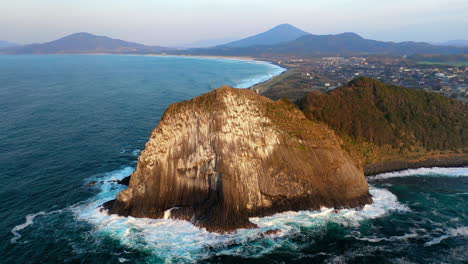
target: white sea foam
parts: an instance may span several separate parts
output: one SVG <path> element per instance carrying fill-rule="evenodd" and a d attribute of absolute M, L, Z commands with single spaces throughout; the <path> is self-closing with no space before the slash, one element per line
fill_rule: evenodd
<path fill-rule="evenodd" d="M 103 182 L 99 187 L 101 191 L 90 203 L 72 208 L 78 220 L 86 221 L 94 225 L 99 233 L 107 235 L 120 241 L 123 245 L 140 250 L 146 250 L 159 258 L 163 258 L 168 262 L 193 262 L 205 259 L 215 254 L 226 255 L 261 256 L 287 243 L 289 247 L 293 245 L 286 240 L 287 236 L 299 232 L 302 227 L 320 227 L 331 221 L 339 224 L 357 226 L 361 220 L 381 217 L 392 211 L 405 211 L 410 210 L 398 202 L 396 196 L 387 190 L 372 187 L 370 191 L 373 196 L 374 204 L 366 205 L 362 210 L 350 209 L 336 210 L 328 208 L 323 208 L 318 211 L 286 212 L 267 217 L 260 218 L 256 217 L 249 219 L 260 227 L 253 229 L 239 229 L 236 233 L 226 234 L 209 233 L 205 229 L 199 228 L 186 221 L 167 219 L 147 219 L 109 215 L 99 210 L 98 206 L 107 200 L 114 199 L 118 192 L 123 189 L 111 182 Z M 103 175 L 104 180 L 113 180 L 125 177 L 134 169 L 128 167 Z M 265 236 L 264 233 L 270 230 L 280 230 L 276 235 Z M 263 243 L 248 243 L 262 239 Z"/>
<path fill-rule="evenodd" d="M 273 215 L 274 216 L 259 218 L 251 218 L 250 220 L 261 227 L 272 227 L 283 230 L 288 231 L 291 229 L 291 225 L 309 227 L 320 226 L 330 221 L 336 222 L 342 224 L 355 226 L 359 225 L 359 222 L 366 219 L 372 219 L 384 216 L 390 212 L 395 211 L 401 211 L 399 212 L 409 211 L 409 208 L 398 202 L 397 197 L 388 190 L 370 187 L 370 192 L 373 197 L 373 204 L 365 205 L 361 210 L 353 209 L 345 209 L 337 210 L 330 208 L 323 208 L 318 211 L 312 211 L 286 212 Z"/>
<path fill-rule="evenodd" d="M 402 171 L 379 174 L 374 176 L 369 177 L 370 180 L 376 180 L 392 178 L 398 177 L 415 176 L 437 176 L 441 175 L 443 177 L 459 177 L 463 176 L 464 177 L 468 176 L 468 167 L 456 168 L 448 168 L 435 167 L 431 168 L 427 168 L 411 169 Z"/>
<path fill-rule="evenodd" d="M 22 237 L 20 233 L 18 232 L 20 231 L 34 223 L 34 218 L 41 215 L 45 215 L 47 213 L 43 211 L 42 211 L 34 214 L 30 214 L 25 217 L 25 223 L 15 226 L 11 231 L 14 237 L 9 241 L 12 243 L 16 243 L 18 239 L 19 239 Z"/>
<path fill-rule="evenodd" d="M 419 236 L 417 232 L 413 231 L 414 232 L 404 234 L 404 235 L 399 236 L 383 237 L 367 237 L 351 236 L 354 238 L 358 240 L 371 242 L 373 243 L 377 243 L 383 241 L 388 241 L 392 242 L 396 241 L 407 240 L 412 238 L 416 238 Z"/>
<path fill-rule="evenodd" d="M 446 230 L 446 234 L 439 237 L 437 237 L 425 243 L 424 246 L 430 246 L 438 244 L 442 241 L 449 238 L 454 237 L 462 236 L 464 237 L 468 237 L 468 227 L 460 227 L 458 228 L 450 228 Z"/>
<path fill-rule="evenodd" d="M 287 70 L 283 68 L 276 65 L 271 64 L 267 62 L 257 62 L 255 63 L 265 64 L 269 65 L 270 68 L 267 74 L 262 74 L 250 77 L 250 78 L 245 79 L 241 80 L 234 85 L 234 87 L 239 88 L 249 88 L 261 83 L 265 82 L 278 75 L 279 75 L 285 71 Z"/>
<path fill-rule="evenodd" d="M 25 222 L 22 224 L 16 226 L 10 231 L 13 235 L 13 238 L 9 241 L 13 244 L 18 242 L 17 241 L 23 236 L 20 233 L 22 230 L 34 224 L 34 219 L 39 216 L 43 215 L 47 215 L 59 213 L 65 211 L 62 209 L 58 210 L 56 210 L 49 212 L 41 211 L 37 213 L 25 215 Z"/>
<path fill-rule="evenodd" d="M 221 61 L 225 63 L 235 63 L 233 64 L 241 63 L 258 64 L 265 65 L 269 67 L 267 74 L 261 74 L 250 77 L 242 80 L 239 80 L 232 86 L 238 88 L 249 88 L 260 83 L 267 81 L 273 77 L 278 75 L 286 71 L 286 69 L 267 61 L 261 61 L 249 59 L 235 58 L 220 58 L 212 57 L 214 58 L 204 57 L 183 57 L 187 59 L 208 60 L 217 61 Z M 170 57 L 169 55 L 164 57 Z M 176 57 L 180 58 L 179 56 Z"/>

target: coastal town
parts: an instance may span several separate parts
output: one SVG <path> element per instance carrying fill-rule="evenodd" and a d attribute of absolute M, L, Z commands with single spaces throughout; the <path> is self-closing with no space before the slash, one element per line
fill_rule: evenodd
<path fill-rule="evenodd" d="M 358 77 L 363 76 L 377 79 L 389 84 L 424 90 L 441 94 L 453 98 L 465 101 L 468 101 L 468 66 L 462 66 L 438 64 L 428 64 L 418 63 L 400 58 L 388 57 L 383 56 L 379 57 L 327 57 L 312 59 L 291 59 L 276 60 L 277 64 L 290 68 L 291 72 L 289 78 L 295 78 L 298 85 L 302 85 L 302 89 L 309 90 L 328 91 L 345 84 L 351 80 Z"/>

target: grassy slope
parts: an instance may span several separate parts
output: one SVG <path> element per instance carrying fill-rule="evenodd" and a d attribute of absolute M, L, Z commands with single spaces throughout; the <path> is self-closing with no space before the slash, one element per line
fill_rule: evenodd
<path fill-rule="evenodd" d="M 455 153 L 467 153 L 468 104 L 439 95 L 414 89 L 388 85 L 373 79 L 362 77 L 350 82 L 347 86 L 336 89 L 328 93 L 313 92 L 299 101 L 299 105 L 309 119 L 325 122 L 342 136 L 345 141 L 346 148 L 358 158 L 368 163 L 407 158 L 418 158 L 429 155 Z"/>

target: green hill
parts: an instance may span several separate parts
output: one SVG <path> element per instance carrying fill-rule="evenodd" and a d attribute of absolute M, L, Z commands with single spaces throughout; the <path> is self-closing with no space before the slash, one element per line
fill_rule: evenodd
<path fill-rule="evenodd" d="M 323 122 L 327 124 L 340 134 L 347 141 L 349 149 L 356 150 L 368 162 L 389 159 L 392 154 L 399 157 L 403 154 L 416 156 L 434 152 L 443 153 L 461 153 L 467 151 L 468 133 L 468 104 L 440 95 L 419 90 L 389 85 L 373 79 L 362 77 L 350 82 L 347 86 L 341 87 L 327 93 L 315 92 L 311 93 L 298 102 L 299 105 L 309 119 Z"/>

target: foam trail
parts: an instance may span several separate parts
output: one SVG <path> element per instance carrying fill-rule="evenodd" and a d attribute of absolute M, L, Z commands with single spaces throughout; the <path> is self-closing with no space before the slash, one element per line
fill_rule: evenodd
<path fill-rule="evenodd" d="M 30 214 L 25 217 L 25 223 L 15 226 L 11 231 L 14 237 L 9 242 L 13 244 L 18 242 L 16 241 L 22 237 L 20 233 L 18 232 L 20 231 L 34 223 L 33 221 L 35 217 L 47 214 L 43 211 L 33 214 Z"/>
<path fill-rule="evenodd" d="M 453 177 L 464 177 L 468 176 L 468 167 L 456 168 L 448 168 L 435 167 L 431 168 L 427 168 L 411 169 L 402 171 L 379 174 L 374 176 L 369 177 L 370 180 L 376 180 L 392 178 L 398 177 L 415 176 L 430 176 Z"/>

